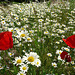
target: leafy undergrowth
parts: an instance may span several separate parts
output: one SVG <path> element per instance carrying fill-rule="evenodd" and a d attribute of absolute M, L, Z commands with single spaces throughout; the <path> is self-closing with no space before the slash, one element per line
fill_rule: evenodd
<path fill-rule="evenodd" d="M 7 8 L 1 7 L 0 8 L 0 33 L 5 31 L 9 31 L 12 32 L 13 42 L 14 44 L 12 49 L 9 49 L 5 51 L 4 50 L 0 50 L 0 75 L 44 75 L 48 74 L 55 75 L 74 75 L 75 71 L 75 61 L 74 63 L 75 57 L 75 49 L 71 48 L 64 43 L 62 39 L 62 38 L 66 38 L 65 39 L 74 34 L 75 34 L 75 9 L 74 5 L 70 2 L 63 1 L 65 2 L 58 2 L 54 4 L 50 5 L 49 2 L 39 3 L 34 2 L 27 4 L 21 3 L 9 5 L 8 6 Z M 66 61 L 61 59 L 60 54 L 64 51 L 68 52 L 71 57 L 71 62 L 66 62 Z"/>

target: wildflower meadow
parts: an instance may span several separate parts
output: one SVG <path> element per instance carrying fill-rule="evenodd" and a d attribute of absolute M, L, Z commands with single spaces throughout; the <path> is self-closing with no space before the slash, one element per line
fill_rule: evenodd
<path fill-rule="evenodd" d="M 58 0 L 60 1 L 52 2 L 50 1 L 38 2 L 22 3 L 17 3 L 13 2 L 12 5 L 8 4 L 7 6 L 0 6 L 0 75 L 75 75 L 75 0 L 63 1 L 65 0 Z"/>

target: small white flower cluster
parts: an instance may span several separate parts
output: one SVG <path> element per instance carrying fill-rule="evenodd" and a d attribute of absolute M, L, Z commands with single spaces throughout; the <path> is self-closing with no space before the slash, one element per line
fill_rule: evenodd
<path fill-rule="evenodd" d="M 51 53 L 47 53 L 47 56 L 52 57 L 52 54 Z"/>
<path fill-rule="evenodd" d="M 23 75 L 24 75 L 25 71 L 26 73 L 29 67 L 28 68 L 28 64 L 34 65 L 38 67 L 41 66 L 41 62 L 38 55 L 36 54 L 38 53 L 32 52 L 28 53 L 30 54 L 26 53 L 25 52 L 25 57 L 24 55 L 22 59 L 19 55 L 19 57 L 15 57 L 15 61 L 14 59 L 13 64 L 16 64 L 16 66 L 20 65 L 20 71 L 17 75 L 21 74 L 20 75 L 23 73 Z"/>
<path fill-rule="evenodd" d="M 54 62 L 53 61 L 52 66 L 54 66 L 55 69 L 57 67 L 57 64 Z"/>

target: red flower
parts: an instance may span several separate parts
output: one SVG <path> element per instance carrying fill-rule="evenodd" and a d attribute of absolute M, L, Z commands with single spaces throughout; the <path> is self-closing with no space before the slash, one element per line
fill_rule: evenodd
<path fill-rule="evenodd" d="M 69 47 L 74 48 L 75 48 L 75 35 L 73 35 L 71 36 L 66 39 L 63 38 L 63 40 Z"/>
<path fill-rule="evenodd" d="M 68 53 L 65 51 L 63 51 L 60 55 L 61 59 L 65 60 L 67 62 L 71 62 L 71 58 L 69 54 L 68 56 Z"/>
<path fill-rule="evenodd" d="M 70 55 L 66 55 L 65 59 L 67 63 L 68 62 L 71 62 L 71 58 Z"/>
<path fill-rule="evenodd" d="M 0 33 L 0 50 L 6 50 L 13 47 L 13 41 L 12 36 L 12 32 L 9 32 L 8 31 Z"/>
<path fill-rule="evenodd" d="M 65 57 L 68 53 L 65 51 L 63 51 L 60 55 L 61 59 L 65 59 Z"/>

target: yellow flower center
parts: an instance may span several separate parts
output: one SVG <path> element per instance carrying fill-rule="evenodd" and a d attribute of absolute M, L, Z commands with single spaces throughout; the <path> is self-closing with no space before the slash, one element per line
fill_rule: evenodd
<path fill-rule="evenodd" d="M 22 28 L 20 29 L 24 30 L 26 29 Z"/>
<path fill-rule="evenodd" d="M 12 53 L 9 54 L 12 55 Z"/>
<path fill-rule="evenodd" d="M 61 52 L 58 53 L 61 54 Z"/>
<path fill-rule="evenodd" d="M 49 32 L 44 32 L 47 33 Z"/>
<path fill-rule="evenodd" d="M 16 34 L 15 36 L 17 36 Z"/>
<path fill-rule="evenodd" d="M 10 31 L 13 32 L 13 30 Z"/>
<path fill-rule="evenodd" d="M 16 23 L 19 24 L 21 23 Z"/>
<path fill-rule="evenodd" d="M 25 34 L 21 34 L 21 37 L 25 37 Z"/>
<path fill-rule="evenodd" d="M 0 68 L 2 68 L 1 66 Z"/>
<path fill-rule="evenodd" d="M 50 54 L 47 56 L 52 56 Z"/>
<path fill-rule="evenodd" d="M 29 32 L 32 33 L 32 31 Z"/>
<path fill-rule="evenodd" d="M 65 50 L 68 51 L 68 49 Z"/>
<path fill-rule="evenodd" d="M 21 9 L 23 9 L 22 7 Z"/>
<path fill-rule="evenodd" d="M 50 11 L 49 9 L 48 11 Z"/>
<path fill-rule="evenodd" d="M 16 33 L 16 31 L 13 32 Z"/>
<path fill-rule="evenodd" d="M 26 67 L 21 68 L 24 70 L 26 70 Z"/>
<path fill-rule="evenodd" d="M 27 40 L 30 40 L 30 38 L 27 38 Z"/>
<path fill-rule="evenodd" d="M 18 19 L 18 17 L 15 18 Z"/>
<path fill-rule="evenodd" d="M 11 23 L 13 23 L 12 21 Z"/>
<path fill-rule="evenodd" d="M 4 23 L 4 22 L 3 21 L 3 23 Z"/>
<path fill-rule="evenodd" d="M 22 11 L 21 9 L 20 12 Z"/>
<path fill-rule="evenodd" d="M 35 61 L 34 60 L 34 57 L 30 56 L 29 58 L 28 56 L 28 61 L 31 62 Z"/>
<path fill-rule="evenodd" d="M 17 63 L 21 63 L 22 62 L 19 58 L 17 61 Z"/>
<path fill-rule="evenodd" d="M 37 66 L 39 63 L 40 62 L 37 62 Z"/>
<path fill-rule="evenodd" d="M 20 75 L 25 75 L 21 73 Z"/>
<path fill-rule="evenodd" d="M 53 66 L 56 66 L 54 63 Z"/>
<path fill-rule="evenodd" d="M 16 30 L 18 30 L 17 28 Z"/>
<path fill-rule="evenodd" d="M 74 62 L 71 63 L 74 64 Z"/>
<path fill-rule="evenodd" d="M 32 49 L 31 50 L 32 52 Z"/>
<path fill-rule="evenodd" d="M 40 21 L 42 21 L 41 19 Z"/>

